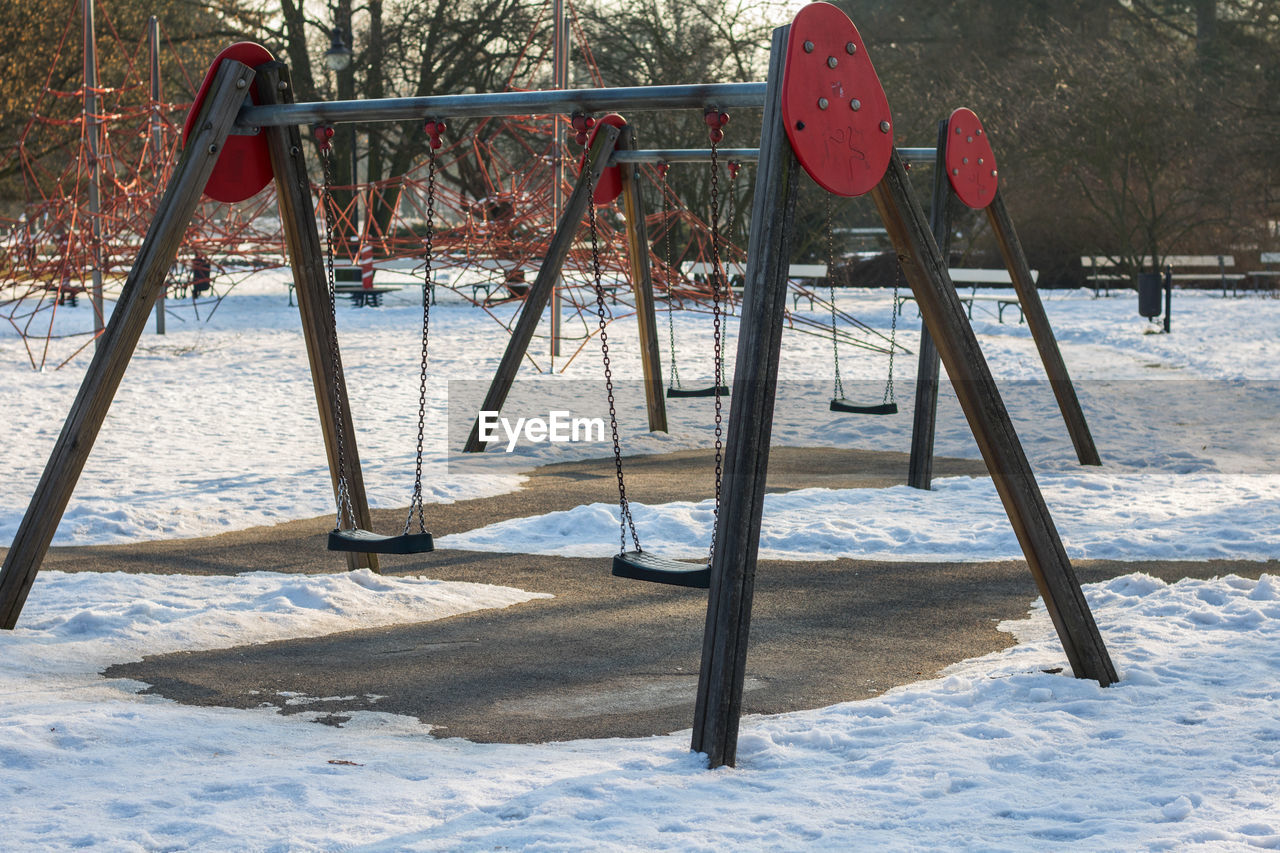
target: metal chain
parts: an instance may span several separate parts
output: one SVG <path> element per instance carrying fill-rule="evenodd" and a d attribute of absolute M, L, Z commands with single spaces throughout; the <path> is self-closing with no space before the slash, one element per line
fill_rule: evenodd
<path fill-rule="evenodd" d="M 667 310 L 670 356 L 669 386 L 678 390 L 681 386 L 678 370 L 676 344 L 674 327 L 673 300 L 672 229 L 671 217 L 672 213 L 669 195 L 669 187 L 667 179 L 668 164 L 660 164 L 659 168 L 662 180 L 661 189 L 663 209 L 662 220 L 666 229 L 664 238 L 665 248 Z"/>
<path fill-rule="evenodd" d="M 720 520 L 723 468 L 723 424 L 721 388 L 723 381 L 721 282 L 723 276 L 721 266 L 718 142 L 713 133 L 710 140 L 711 178 L 710 196 L 713 269 L 711 277 L 713 301 L 714 379 L 715 497 L 712 532 L 708 558 L 709 565 L 714 559 L 716 538 Z"/>
<path fill-rule="evenodd" d="M 603 366 L 608 404 L 616 475 L 618 485 L 620 516 L 620 553 L 627 552 L 627 535 L 629 531 L 636 552 L 642 551 L 626 493 L 608 342 L 605 297 L 603 289 L 597 221 L 594 200 L 595 179 L 589 176 L 587 190 L 593 283 L 596 297 Z M 584 168 L 592 168 L 589 160 L 584 163 Z"/>
<path fill-rule="evenodd" d="M 403 533 L 408 536 L 416 513 L 420 533 L 426 533 L 425 518 L 422 491 L 422 479 L 427 392 L 428 358 L 434 229 L 434 215 L 437 169 L 438 165 L 435 147 L 428 146 L 429 166 L 426 205 L 426 230 L 424 240 L 424 256 L 425 266 L 422 295 L 423 317 L 422 321 L 420 377 L 417 442 L 416 448 L 414 488 Z"/>
<path fill-rule="evenodd" d="M 896 331 L 898 316 L 898 306 L 899 288 L 902 276 L 901 264 L 895 272 L 893 295 L 893 304 L 891 318 L 891 327 L 888 374 L 884 396 L 882 402 L 887 403 L 894 401 L 894 358 L 896 350 Z"/>
<path fill-rule="evenodd" d="M 345 446 L 345 407 L 343 397 L 344 381 L 337 338 L 335 277 L 334 270 L 334 230 L 337 225 L 336 204 L 331 193 L 332 179 L 331 147 L 321 143 L 320 152 L 323 174 L 321 197 L 325 223 L 326 254 L 325 258 L 328 304 L 333 333 L 330 340 L 331 387 L 338 469 L 337 474 L 337 507 L 336 530 L 353 529 L 357 526 L 346 475 Z M 344 519 L 349 525 L 344 528 Z"/>
<path fill-rule="evenodd" d="M 837 332 L 837 315 L 835 281 L 835 254 L 832 224 L 832 209 L 831 196 L 829 192 L 824 195 L 825 205 L 825 234 L 827 246 L 828 279 L 831 314 L 831 334 L 833 353 L 834 375 L 834 384 L 833 395 L 834 399 L 844 399 L 844 393 L 840 371 Z"/>

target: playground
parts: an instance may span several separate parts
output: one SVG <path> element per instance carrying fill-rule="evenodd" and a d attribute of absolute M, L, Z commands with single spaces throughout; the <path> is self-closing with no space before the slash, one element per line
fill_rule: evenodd
<path fill-rule="evenodd" d="M 796 509 L 767 503 L 738 771 L 710 780 L 686 749 L 706 593 L 612 578 L 616 505 L 607 445 L 522 444 L 489 475 L 453 476 L 443 426 L 429 436 L 427 512 L 438 550 L 419 557 L 385 558 L 383 576 L 343 572 L 323 540 L 333 521 L 320 442 L 295 438 L 315 432 L 300 331 L 279 276 L 232 295 L 209 324 L 145 338 L 16 631 L 4 634 L 5 756 L 17 839 L 257 847 L 278 836 L 321 849 L 337 839 L 380 839 L 388 847 L 478 846 L 589 838 L 603 845 L 694 846 L 710 824 L 730 843 L 933 844 L 956 834 L 983 845 L 1017 838 L 1183 840 L 1209 832 L 1243 844 L 1271 821 L 1267 796 L 1276 725 L 1267 684 L 1275 638 L 1280 476 L 1255 462 L 1276 457 L 1277 374 L 1250 356 L 1280 331 L 1280 302 L 1179 294 L 1179 319 L 1194 334 L 1148 335 L 1130 300 L 1078 291 L 1045 296 L 1107 464 L 1078 467 L 1025 329 L 979 312 L 975 322 L 1123 678 L 1106 690 L 1055 672 L 1066 663 L 1013 539 L 954 398 L 940 397 L 937 480 L 929 493 L 903 486 L 910 417 L 854 418 L 829 412 L 828 342 L 799 333 L 788 340 L 770 486 L 789 490 Z M 395 529 L 412 472 L 416 302 L 403 291 L 377 311 L 340 304 L 339 319 L 377 529 Z M 709 531 L 709 399 L 672 407 L 671 434 L 648 433 L 635 353 L 618 357 L 629 404 L 620 411 L 628 452 L 643 455 L 628 471 L 644 535 L 683 545 L 671 555 L 692 558 Z M 79 377 L 65 371 L 6 373 L 4 395 L 29 407 L 2 459 L 20 475 L 5 502 L 0 528 L 10 540 Z M 437 306 L 441 337 L 462 342 L 440 356 L 442 371 L 481 386 L 495 359 L 484 318 L 463 301 Z M 842 305 L 875 323 L 889 322 L 888 290 L 851 295 Z M 880 388 L 884 356 L 870 352 L 845 366 L 860 388 Z M 83 817 L 51 835 L 32 803 L 58 800 Z M 693 347 L 709 343 L 704 317 L 680 328 Z M 600 394 L 593 364 L 563 382 Z M 844 827 L 829 824 L 832 797 L 857 812 Z M 902 344 L 916 348 L 919 318 L 900 317 Z M 23 343 L 8 337 L 2 353 L 20 361 Z M 571 526 L 546 513 L 585 514 Z M 547 554 L 511 553 L 513 541 Z"/>
<path fill-rule="evenodd" d="M 1280 374 L 1264 355 L 1280 327 L 1280 303 L 1265 292 L 1220 291 L 1173 295 L 1171 269 L 1139 277 L 1140 311 L 1124 288 L 1039 291 L 1000 189 L 999 140 L 965 107 L 941 120 L 934 148 L 904 147 L 861 36 L 840 10 L 819 2 L 774 32 L 767 83 L 516 92 L 295 103 L 288 68 L 254 43 L 229 46 L 210 66 L 184 127 L 186 142 L 125 280 L 87 305 L 32 289 L 37 307 L 0 338 L 0 357 L 39 367 L 83 307 L 96 330 L 93 358 L 2 379 L 13 416 L 0 460 L 14 475 L 0 512 L 4 726 L 0 763 L 22 777 L 2 795 L 22 843 L 154 847 L 800 847 L 1178 846 L 1202 841 L 1273 846 L 1279 837 L 1272 647 L 1278 628 Z M 582 154 L 552 201 L 553 230 L 512 269 L 456 253 L 440 186 L 453 118 L 508 117 L 566 112 Z M 427 158 L 416 225 L 372 286 L 372 244 L 356 249 L 334 166 L 342 122 L 419 121 Z M 185 237 L 211 203 L 247 201 L 272 185 L 286 268 L 240 268 L 233 290 L 217 293 L 213 262 L 197 252 L 189 287 L 215 296 L 201 321 L 150 335 Z M 832 199 L 864 196 L 897 260 L 892 286 L 836 287 Z M 708 219 L 678 213 L 689 237 L 678 263 L 652 243 L 650 225 L 673 222 L 669 163 L 699 163 L 709 177 Z M 705 149 L 646 149 L 617 112 L 693 110 L 705 123 Z M 959 209 L 985 220 L 1004 270 L 951 270 L 949 245 Z M 743 162 L 751 164 L 749 252 L 728 243 Z M 826 265 L 791 263 L 802 222 L 823 221 Z M 763 108 L 746 148 L 725 148 L 731 110 Z M 511 219 L 499 198 L 464 215 L 497 224 Z M 363 283 L 338 285 L 341 263 L 363 267 Z M 662 216 L 646 217 L 644 197 L 658 191 Z"/>

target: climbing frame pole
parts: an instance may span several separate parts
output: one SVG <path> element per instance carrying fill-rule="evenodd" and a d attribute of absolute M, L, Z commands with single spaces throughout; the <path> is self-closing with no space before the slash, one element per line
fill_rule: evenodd
<path fill-rule="evenodd" d="M 668 432 L 668 428 L 657 329 L 649 253 L 649 242 L 638 178 L 639 165 L 635 163 L 620 164 L 621 186 L 630 276 L 634 295 L 649 425 L 650 431 Z M 617 144 L 617 151 L 633 150 L 634 146 L 634 132 L 631 125 L 623 128 Z"/>
<path fill-rule="evenodd" d="M 346 465 L 345 476 L 356 527 L 371 530 L 372 526 L 355 434 L 349 405 L 335 406 L 335 394 L 348 401 L 336 329 L 330 298 L 323 249 L 321 245 L 302 141 L 297 126 L 264 127 L 277 191 L 277 198 L 290 265 L 293 273 L 301 323 L 336 501 L 340 460 Z M 281 63 L 273 62 L 257 67 L 256 91 L 259 105 L 285 104 L 293 101 L 289 70 Z M 347 553 L 348 568 L 379 569 L 377 554 Z M 336 414 L 339 410 L 343 421 L 343 450 L 338 453 Z"/>
<path fill-rule="evenodd" d="M 1080 464 L 1098 466 L 1102 463 L 1074 386 L 1061 353 L 1002 194 L 998 189 L 985 211 L 1017 293 L 1021 308 L 1036 345 L 1066 425 Z"/>
<path fill-rule="evenodd" d="M 155 302 L 162 291 L 184 235 L 254 77 L 254 69 L 230 59 L 219 64 L 209 95 L 205 98 L 186 145 L 91 360 L 74 403 L 0 571 L 0 628 L 13 629 L 102 425 Z"/>
<path fill-rule="evenodd" d="M 871 193 L 916 300 L 964 412 L 1076 677 L 1095 679 L 1104 687 L 1118 680 L 1114 668 L 994 380 L 948 274 L 947 266 L 912 194 L 902 162 L 894 152 L 884 177 Z"/>
<path fill-rule="evenodd" d="M 937 406 L 940 376 L 940 364 L 937 349 L 927 327 L 921 327 L 911 446 L 909 460 L 907 484 L 913 488 L 928 490 L 931 485 L 935 441 Z M 930 216 L 930 228 L 942 258 L 949 263 L 951 228 L 950 212 L 954 194 L 946 174 L 945 151 L 948 121 L 944 119 L 939 125 Z"/>
<path fill-rule="evenodd" d="M 592 202 L 591 190 L 608 164 L 619 135 L 619 128 L 600 123 L 578 180 L 567 202 L 535 281 L 526 297 L 518 320 L 480 410 L 484 412 L 499 412 L 509 393 L 576 234 L 588 204 Z M 480 419 L 478 413 L 464 448 L 464 452 L 483 452 L 487 443 L 480 438 Z"/>
<path fill-rule="evenodd" d="M 708 606 L 692 736 L 692 749 L 707 754 L 710 768 L 735 764 L 758 548 L 782 336 L 785 324 L 786 294 L 795 207 L 801 173 L 782 125 L 781 92 L 789 26 L 774 30 L 760 146 L 760 160 L 750 228 L 748 256 L 723 474 L 723 493 L 715 535 Z"/>

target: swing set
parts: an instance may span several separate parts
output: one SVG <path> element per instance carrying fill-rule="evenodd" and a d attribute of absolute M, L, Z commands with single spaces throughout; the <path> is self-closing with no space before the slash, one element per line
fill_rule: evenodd
<path fill-rule="evenodd" d="M 0 572 L 0 628 L 13 629 L 201 196 L 211 187 L 226 202 L 249 198 L 274 181 L 339 517 L 332 542 L 347 553 L 348 566 L 377 568 L 377 553 L 421 553 L 432 546 L 422 518 L 421 489 L 429 310 L 424 286 L 418 451 L 410 518 L 401 536 L 378 537 L 371 527 L 336 335 L 331 256 L 321 244 L 299 126 L 358 121 L 423 120 L 434 143 L 442 129 L 441 118 L 564 113 L 588 116 L 607 110 L 702 109 L 708 121 L 714 160 L 727 109 L 764 107 L 728 429 L 717 408 L 716 518 L 707 563 L 679 563 L 643 551 L 630 516 L 617 431 L 599 266 L 593 270 L 622 516 L 621 552 L 613 565 L 619 575 L 689 579 L 687 585 L 710 585 L 691 746 L 716 767 L 735 761 L 780 351 L 786 320 L 787 278 L 799 185 L 809 179 L 840 197 L 871 195 L 926 327 L 931 349 L 948 374 L 1076 677 L 1112 684 L 1117 675 L 1001 397 L 894 144 L 889 103 L 857 29 L 840 9 L 814 2 L 772 36 L 768 82 L 491 93 L 361 101 L 294 103 L 288 69 L 258 45 L 234 45 L 216 58 L 191 110 L 186 145 Z M 657 152 L 635 149 L 631 129 L 622 119 L 597 122 L 579 174 L 481 410 L 500 411 L 579 224 L 600 205 L 622 196 L 651 429 L 665 429 L 665 410 L 644 219 L 635 180 L 637 163 L 663 161 Z M 980 137 L 973 122 L 954 118 L 938 158 L 957 152 L 943 173 L 965 202 L 984 201 L 1042 355 L 1053 339 L 997 188 L 993 154 L 970 146 Z M 474 427 L 466 449 L 483 449 Z M 1069 377 L 1050 368 L 1055 389 Z M 723 270 L 717 269 L 716 292 L 723 288 Z"/>

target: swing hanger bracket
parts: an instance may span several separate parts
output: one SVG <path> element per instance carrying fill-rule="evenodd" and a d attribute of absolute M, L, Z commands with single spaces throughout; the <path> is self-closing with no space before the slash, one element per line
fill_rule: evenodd
<path fill-rule="evenodd" d="M 445 120 L 440 118 L 429 118 L 424 121 L 423 129 L 429 139 L 430 146 L 433 150 L 439 149 L 442 145 L 441 135 L 446 132 L 448 128 Z"/>
<path fill-rule="evenodd" d="M 575 139 L 578 145 L 585 146 L 589 143 L 590 133 L 596 124 L 596 119 L 585 112 L 580 111 L 576 111 L 570 115 L 570 123 L 575 131 Z"/>
<path fill-rule="evenodd" d="M 335 134 L 334 126 L 322 124 L 317 124 L 312 129 L 312 135 L 315 139 L 318 147 L 321 153 L 326 154 L 332 150 L 332 139 Z"/>
<path fill-rule="evenodd" d="M 704 111 L 704 121 L 709 129 L 708 134 L 712 144 L 717 144 L 723 140 L 724 136 L 723 128 L 729 123 L 730 117 L 727 112 L 723 112 L 717 107 L 707 107 Z"/>

